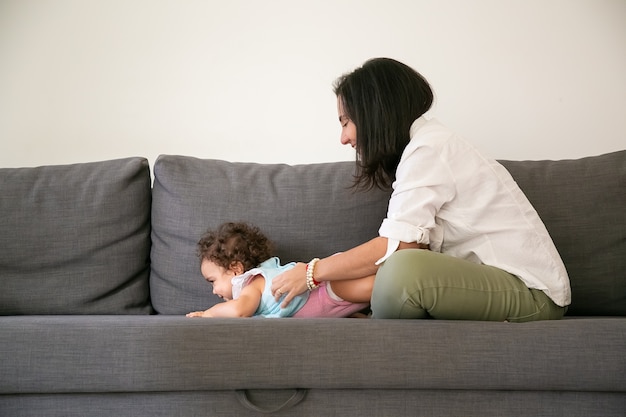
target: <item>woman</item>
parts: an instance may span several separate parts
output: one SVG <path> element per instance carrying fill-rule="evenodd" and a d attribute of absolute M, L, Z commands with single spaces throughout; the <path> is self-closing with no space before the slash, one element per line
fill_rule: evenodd
<path fill-rule="evenodd" d="M 533 207 L 505 168 L 495 161 L 486 159 L 470 144 L 434 120 L 429 120 L 422 115 L 432 106 L 433 94 L 428 82 L 413 69 L 393 59 L 379 58 L 368 61 L 360 68 L 339 78 L 335 85 L 339 118 L 342 128 L 341 143 L 356 148 L 357 161 L 356 187 L 392 187 L 387 216 L 382 222 L 378 237 L 343 253 L 307 264 L 302 263 L 275 278 L 271 290 L 276 297 L 287 293 L 282 304 L 287 305 L 293 297 L 307 290 L 307 273 L 316 282 L 361 278 L 375 275 L 371 303 L 373 318 L 418 318 L 525 321 L 562 318 L 570 301 L 569 279 L 563 263 L 545 227 Z"/>

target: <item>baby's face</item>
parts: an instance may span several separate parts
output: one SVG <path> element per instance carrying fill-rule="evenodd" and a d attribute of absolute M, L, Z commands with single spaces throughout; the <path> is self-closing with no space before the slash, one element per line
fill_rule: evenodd
<path fill-rule="evenodd" d="M 203 276 L 212 286 L 214 294 L 225 300 L 232 300 L 232 278 L 237 275 L 235 271 L 221 267 L 213 262 L 203 258 L 201 265 L 201 272 Z"/>

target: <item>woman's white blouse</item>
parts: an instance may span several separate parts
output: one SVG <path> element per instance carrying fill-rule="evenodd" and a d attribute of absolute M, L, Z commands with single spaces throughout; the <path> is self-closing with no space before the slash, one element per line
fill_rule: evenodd
<path fill-rule="evenodd" d="M 387 215 L 379 230 L 380 236 L 388 238 L 387 254 L 376 263 L 381 263 L 397 249 L 400 241 L 430 244 L 431 250 L 475 262 L 497 267 L 517 276 L 530 288 L 542 290 L 559 306 L 570 305 L 571 299 L 569 279 L 565 267 L 547 230 L 535 210 L 507 170 L 497 161 L 486 159 L 469 143 L 436 121 L 421 117 L 414 122 L 410 131 L 411 139 L 404 151 L 397 169 Z"/>

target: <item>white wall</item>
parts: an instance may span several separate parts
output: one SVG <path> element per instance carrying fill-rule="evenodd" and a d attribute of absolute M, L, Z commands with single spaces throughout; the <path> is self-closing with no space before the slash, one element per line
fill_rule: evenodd
<path fill-rule="evenodd" d="M 426 76 L 433 86 L 438 100 L 431 114 L 482 148 L 491 157 L 509 159 L 564 159 L 626 149 L 626 0 L 251 0 L 0 0 L 0 168 L 91 161 L 136 155 L 147 156 L 151 162 L 162 153 L 242 161 L 301 163 L 354 159 L 353 150 L 340 145 L 335 99 L 331 86 L 335 78 L 373 56 L 390 56 L 409 64 Z"/>

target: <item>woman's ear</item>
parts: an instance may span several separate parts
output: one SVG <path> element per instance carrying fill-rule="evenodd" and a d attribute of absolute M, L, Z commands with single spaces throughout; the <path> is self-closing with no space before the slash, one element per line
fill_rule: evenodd
<path fill-rule="evenodd" d="M 240 275 L 244 273 L 245 271 L 242 262 L 238 261 L 233 261 L 235 262 L 232 262 L 229 269 L 236 275 Z"/>

